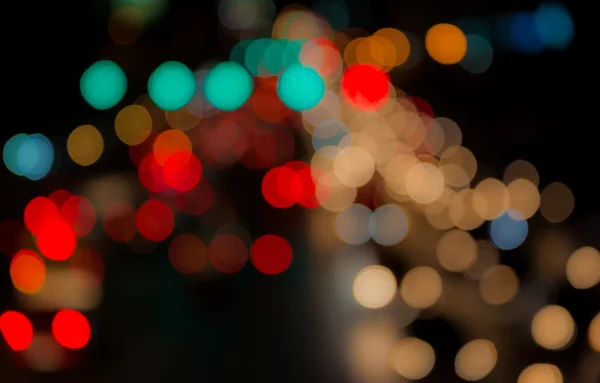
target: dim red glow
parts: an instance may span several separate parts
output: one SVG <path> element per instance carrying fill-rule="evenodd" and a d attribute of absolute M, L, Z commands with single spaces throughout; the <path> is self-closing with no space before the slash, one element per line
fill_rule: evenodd
<path fill-rule="evenodd" d="M 174 226 L 174 215 L 170 207 L 160 200 L 154 199 L 150 199 L 139 208 L 136 217 L 136 225 L 139 232 L 143 237 L 153 242 L 160 242 L 164 240 L 172 233 Z"/>
<path fill-rule="evenodd" d="M 215 199 L 215 193 L 206 178 L 202 178 L 200 182 L 190 191 L 183 193 L 179 193 L 175 196 L 174 201 L 176 208 L 183 213 L 191 215 L 200 215 L 207 211 L 212 205 Z"/>
<path fill-rule="evenodd" d="M 415 107 L 420 114 L 422 114 L 426 115 L 430 117 L 434 117 L 434 113 L 433 110 L 431 106 L 427 101 L 422 98 L 414 96 L 412 96 L 407 98 L 407 100 L 411 102 Z"/>
<path fill-rule="evenodd" d="M 43 197 L 36 197 L 27 204 L 24 213 L 24 220 L 26 228 L 33 234 L 37 235 L 41 227 L 48 221 L 59 220 L 59 211 L 55 204 L 49 198 Z"/>
<path fill-rule="evenodd" d="M 75 234 L 78 236 L 83 236 L 92 231 L 96 221 L 96 213 L 92 204 L 86 198 L 79 196 L 73 196 L 64 203 L 60 209 L 60 218 L 74 229 Z"/>
<path fill-rule="evenodd" d="M 52 323 L 52 333 L 57 342 L 66 348 L 71 349 L 80 349 L 85 347 L 89 342 L 91 335 L 91 330 L 90 325 L 86 317 L 78 311 L 72 310 L 60 310 L 55 316 Z"/>
<path fill-rule="evenodd" d="M 116 201 L 107 206 L 103 215 L 103 227 L 105 232 L 109 237 L 118 242 L 129 242 L 134 238 L 137 231 L 136 222 L 136 212 L 133 206 L 123 201 Z"/>
<path fill-rule="evenodd" d="M 44 222 L 38 231 L 36 239 L 37 247 L 43 255 L 52 260 L 61 261 L 67 260 L 72 255 L 75 250 L 77 241 L 75 233 L 72 227 L 67 223 L 59 219 Z"/>
<path fill-rule="evenodd" d="M 180 234 L 174 238 L 170 243 L 168 252 L 169 260 L 174 269 L 185 274 L 192 274 L 200 272 L 207 265 L 207 247 L 201 239 L 192 234 Z"/>
<path fill-rule="evenodd" d="M 280 274 L 289 268 L 293 259 L 293 253 L 292 248 L 288 242 L 283 238 L 277 235 L 269 234 L 256 239 L 251 249 L 251 260 L 256 269 L 265 274 L 271 275 Z"/>
<path fill-rule="evenodd" d="M 359 64 L 348 67 L 343 74 L 341 86 L 344 95 L 349 102 L 357 108 L 365 110 L 374 109 L 380 107 L 382 103 L 386 101 L 390 93 L 390 80 L 388 74 L 380 70 L 373 66 L 365 64 Z"/>
<path fill-rule="evenodd" d="M 248 248 L 242 238 L 233 234 L 227 233 L 216 235 L 209 247 L 209 257 L 212 265 L 219 271 L 226 273 L 234 273 L 240 271 L 246 264 L 248 260 Z"/>
<path fill-rule="evenodd" d="M 103 281 L 105 274 L 105 266 L 102 258 L 95 250 L 87 248 L 78 248 L 69 260 L 69 264 L 70 270 L 78 270 L 84 272 L 94 278 L 87 278 L 81 280 L 85 283 L 94 286 L 98 286 Z"/>
<path fill-rule="evenodd" d="M 24 351 L 31 345 L 33 338 L 33 326 L 27 317 L 21 313 L 14 311 L 5 311 L 0 317 L 0 329 L 6 342 L 11 349 L 15 351 Z"/>

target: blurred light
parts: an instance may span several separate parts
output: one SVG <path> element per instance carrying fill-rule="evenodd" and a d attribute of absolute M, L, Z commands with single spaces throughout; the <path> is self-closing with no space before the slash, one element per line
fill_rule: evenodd
<path fill-rule="evenodd" d="M 499 249 L 506 250 L 512 250 L 522 245 L 526 239 L 529 231 L 528 224 L 520 212 L 511 209 L 492 221 L 490 225 L 490 238 Z"/>
<path fill-rule="evenodd" d="M 88 344 L 91 334 L 90 325 L 86 317 L 79 312 L 74 310 L 62 310 L 57 312 L 52 322 L 52 333 L 57 342 L 66 348 L 71 349 L 80 349 L 84 347 Z"/>
<path fill-rule="evenodd" d="M 67 142 L 67 150 L 70 157 L 76 164 L 83 166 L 88 166 L 93 164 L 98 161 L 102 154 L 104 149 L 104 141 L 100 132 L 94 127 L 90 125 L 82 125 L 73 130 L 69 135 Z"/>
<path fill-rule="evenodd" d="M 24 210 L 24 222 L 26 227 L 32 234 L 37 235 L 44 224 L 49 221 L 58 220 L 59 218 L 59 211 L 54 203 L 49 199 L 45 197 L 36 197 L 27 204 Z"/>
<path fill-rule="evenodd" d="M 488 240 L 478 240 L 477 243 L 478 251 L 478 255 L 476 261 L 466 272 L 467 275 L 475 280 L 479 280 L 486 271 L 490 268 L 498 264 L 499 260 L 499 256 L 497 248 Z"/>
<path fill-rule="evenodd" d="M 208 251 L 210 261 L 213 267 L 219 271 L 225 273 L 236 273 L 244 268 L 248 261 L 248 248 L 245 241 L 240 236 L 230 233 L 222 233 L 215 236 L 209 246 Z"/>
<path fill-rule="evenodd" d="M 547 364 L 533 364 L 524 369 L 519 376 L 517 383 L 562 383 L 564 382 L 562 374 L 559 369 L 555 365 Z"/>
<path fill-rule="evenodd" d="M 481 18 L 471 17 L 466 17 L 457 22 L 456 25 L 467 35 L 476 35 L 481 37 L 489 42 L 493 42 L 494 35 L 492 26 L 489 21 Z"/>
<path fill-rule="evenodd" d="M 378 309 L 387 306 L 393 299 L 396 295 L 398 287 L 396 279 L 393 273 L 388 269 L 382 266 L 375 265 L 369 266 L 361 270 L 355 277 L 353 285 L 353 295 L 357 302 L 362 306 L 369 309 Z"/>
<path fill-rule="evenodd" d="M 486 72 L 491 66 L 493 59 L 493 49 L 489 41 L 482 37 L 474 34 L 470 34 L 466 36 L 467 42 L 467 50 L 465 55 L 460 62 L 460 66 L 468 72 L 474 74 L 480 74 Z"/>
<path fill-rule="evenodd" d="M 467 232 L 462 230 L 455 229 L 446 232 L 442 235 L 437 244 L 436 253 L 438 260 L 443 268 L 452 272 L 459 272 L 466 271 L 476 261 L 478 254 L 478 248 L 477 244 L 471 235 Z"/>
<path fill-rule="evenodd" d="M 130 6 L 115 10 L 111 15 L 108 21 L 108 32 L 110 37 L 116 44 L 127 45 L 134 43 L 142 35 L 145 24 L 144 16 L 139 9 Z"/>
<path fill-rule="evenodd" d="M 343 73 L 341 86 L 343 94 L 348 101 L 355 107 L 359 109 L 366 110 L 378 109 L 386 102 L 390 94 L 390 80 L 388 74 L 371 65 L 364 64 L 350 65 Z"/>
<path fill-rule="evenodd" d="M 178 192 L 186 192 L 192 190 L 200 181 L 202 177 L 203 168 L 198 158 L 193 154 L 186 151 L 179 151 L 169 156 L 166 160 L 163 167 L 164 179 L 167 185 Z"/>
<path fill-rule="evenodd" d="M 31 345 L 33 337 L 33 326 L 27 317 L 20 312 L 12 311 L 5 311 L 0 317 L 0 329 L 6 342 L 11 349 L 15 351 L 22 351 L 27 349 Z"/>
<path fill-rule="evenodd" d="M 258 29 L 266 26 L 271 23 L 275 12 L 275 6 L 271 0 L 220 0 L 218 11 L 220 22 L 226 27 L 232 30 Z"/>
<path fill-rule="evenodd" d="M 48 138 L 41 134 L 32 134 L 24 139 L 20 144 L 17 152 L 16 163 L 16 167 L 22 175 L 32 180 L 39 180 L 45 177 L 50 171 L 54 162 L 55 155 L 53 146 Z"/>
<path fill-rule="evenodd" d="M 77 241 L 75 233 L 72 227 L 67 223 L 61 220 L 48 220 L 41 226 L 37 233 L 36 242 L 38 248 L 43 255 L 52 260 L 59 261 L 67 260 L 73 253 L 76 249 Z"/>
<path fill-rule="evenodd" d="M 60 209 L 65 202 L 70 199 L 73 195 L 72 193 L 67 190 L 63 189 L 58 189 L 51 193 L 48 197 L 48 199 L 52 201 L 57 208 Z"/>
<path fill-rule="evenodd" d="M 569 312 L 563 307 L 555 305 L 552 305 L 541 308 L 535 315 L 532 321 L 531 328 L 531 333 L 533 338 L 538 345 L 544 348 L 552 350 L 559 350 L 564 348 L 569 345 L 575 334 L 576 329 L 574 320 Z"/>
<path fill-rule="evenodd" d="M 560 223 L 567 219 L 571 214 L 574 208 L 575 202 L 574 196 L 570 189 L 564 184 L 557 181 L 546 186 L 541 193 L 541 199 L 540 212 L 546 220 L 552 223 Z"/>
<path fill-rule="evenodd" d="M 303 66 L 300 64 L 294 64 L 287 67 L 280 76 L 277 85 L 277 93 L 284 104 L 294 111 L 304 111 L 315 107 L 323 98 L 326 90 L 323 78 L 312 68 Z"/>
<path fill-rule="evenodd" d="M 392 350 L 390 359 L 392 366 L 397 373 L 403 377 L 408 379 L 415 380 L 423 379 L 431 372 L 435 364 L 435 352 L 431 345 L 424 341 L 417 338 L 405 338 L 398 341 L 394 346 Z"/>
<path fill-rule="evenodd" d="M 323 148 L 328 148 L 322 153 L 331 152 L 333 156 L 338 148 L 343 148 L 349 146 L 351 140 L 349 139 L 350 130 L 343 122 L 336 120 L 325 120 L 317 124 L 312 134 L 312 140 L 313 148 L 317 151 Z M 330 151 L 328 147 L 332 147 Z"/>
<path fill-rule="evenodd" d="M 343 148 L 338 151 L 335 157 L 333 165 L 333 169 L 335 176 L 343 185 L 351 187 L 360 187 L 366 185 L 373 177 L 375 170 L 375 161 L 369 152 L 363 147 L 351 145 Z"/>
<path fill-rule="evenodd" d="M 352 331 L 350 335 L 348 352 L 350 359 L 348 363 L 353 372 L 363 381 L 368 382 L 388 382 L 392 381 L 394 372 L 390 365 L 390 357 L 392 349 L 397 338 L 397 326 L 392 322 L 384 318 L 371 320 L 360 322 L 353 326 Z"/>
<path fill-rule="evenodd" d="M 5 165 L 9 171 L 16 175 L 21 176 L 23 175 L 22 171 L 19 169 L 18 160 L 18 155 L 21 145 L 29 139 L 29 136 L 23 133 L 18 134 L 13 136 L 8 140 L 6 142 L 3 148 L 3 160 Z"/>
<path fill-rule="evenodd" d="M 120 110 L 115 119 L 115 129 L 117 137 L 124 143 L 128 145 L 138 145 L 145 141 L 150 135 L 152 131 L 152 117 L 146 108 L 140 105 L 130 105 Z"/>
<path fill-rule="evenodd" d="M 146 24 L 149 24 L 158 21 L 164 14 L 168 8 L 169 3 L 168 0 L 110 0 L 111 7 L 114 12 L 126 8 L 134 8 L 142 15 Z"/>
<path fill-rule="evenodd" d="M 80 90 L 83 97 L 93 108 L 100 110 L 106 110 L 115 106 L 125 95 L 127 88 L 127 78 L 124 72 L 115 62 L 107 60 L 101 60 L 91 65 L 83 74 L 80 80 Z"/>
<path fill-rule="evenodd" d="M 404 276 L 401 282 L 400 291 L 402 298 L 409 306 L 419 309 L 423 309 L 431 307 L 438 301 L 441 296 L 443 287 L 441 278 L 438 272 L 432 268 L 423 266 L 419 266 L 408 271 Z"/>
<path fill-rule="evenodd" d="M 191 158 L 192 154 L 192 144 L 189 137 L 184 132 L 177 130 L 165 130 L 158 135 L 153 144 L 153 156 L 159 166 L 164 166 L 168 158 L 177 153 L 184 153 L 184 157 Z"/>
<path fill-rule="evenodd" d="M 530 12 L 520 12 L 515 14 L 510 18 L 509 35 L 511 46 L 516 51 L 521 53 L 534 54 L 540 53 L 543 49 L 542 41 L 540 39 L 534 14 Z"/>
<path fill-rule="evenodd" d="M 592 320 L 589 326 L 588 335 L 588 340 L 591 348 L 596 352 L 600 352 L 600 313 L 598 313 Z"/>
<path fill-rule="evenodd" d="M 596 249 L 590 246 L 586 246 L 578 249 L 571 254 L 567 263 L 566 272 L 567 277 L 572 286 L 578 289 L 588 289 L 600 283 L 600 252 Z"/>
<path fill-rule="evenodd" d="M 136 212 L 134 207 L 125 201 L 114 201 L 106 205 L 103 216 L 103 227 L 107 236 L 118 242 L 128 242 L 132 240 L 136 234 L 137 230 L 136 221 Z"/>
<path fill-rule="evenodd" d="M 443 192 L 445 184 L 444 178 L 439 168 L 433 164 L 425 163 L 419 163 L 412 167 L 406 176 L 406 189 L 409 196 L 416 202 L 422 204 L 428 204 L 433 202 L 440 198 Z"/>
<path fill-rule="evenodd" d="M 529 181 L 534 184 L 536 188 L 539 187 L 540 177 L 534 165 L 529 162 L 524 160 L 518 159 L 509 164 L 505 170 L 503 176 L 503 180 L 506 185 L 510 185 L 514 181 L 518 179 L 524 179 Z"/>
<path fill-rule="evenodd" d="M 369 225 L 371 235 L 374 241 L 384 246 L 392 246 L 401 242 L 408 234 L 410 226 L 409 218 L 405 210 L 401 206 L 390 204 L 389 204 L 378 207 L 371 216 Z"/>
<path fill-rule="evenodd" d="M 91 232 L 96 222 L 96 213 L 92 204 L 86 199 L 80 196 L 73 196 L 64 203 L 60 209 L 60 219 L 71 226 L 77 236 L 83 236 Z"/>
<path fill-rule="evenodd" d="M 315 12 L 326 18 L 331 27 L 337 30 L 343 30 L 349 28 L 350 16 L 349 8 L 345 1 L 316 0 L 312 8 Z"/>
<path fill-rule="evenodd" d="M 196 78 L 190 69 L 182 63 L 175 61 L 168 61 L 157 67 L 151 75 L 148 81 L 148 93 L 153 102 L 162 109 L 168 111 L 174 111 L 184 107 L 192 98 L 196 92 Z"/>
<path fill-rule="evenodd" d="M 249 98 L 253 90 L 253 82 L 252 78 L 244 68 L 235 62 L 222 62 L 210 70 L 203 83 L 204 88 L 204 92 L 208 101 L 217 108 L 224 111 L 232 111 L 241 107 Z"/>
<path fill-rule="evenodd" d="M 509 205 L 511 210 L 517 212 L 525 219 L 531 218 L 538 210 L 540 206 L 541 200 L 540 194 L 535 184 L 526 179 L 520 178 L 509 183 L 507 188 L 510 199 Z"/>
<path fill-rule="evenodd" d="M 371 234 L 370 227 L 370 220 L 372 212 L 369 208 L 361 204 L 354 204 L 337 214 L 335 222 L 336 232 L 340 239 L 345 242 L 352 245 L 358 245 L 366 243 L 370 238 Z"/>
<path fill-rule="evenodd" d="M 540 5 L 534 15 L 538 35 L 545 47 L 550 49 L 562 51 L 569 47 L 574 37 L 574 22 L 568 9 L 563 4 L 556 2 L 548 2 Z"/>
<path fill-rule="evenodd" d="M 430 56 L 436 61 L 441 64 L 450 65 L 459 63 L 463 58 L 467 51 L 467 40 L 463 32 L 457 27 L 453 25 L 444 23 L 432 26 L 427 32 L 425 39 L 426 48 Z"/>
<path fill-rule="evenodd" d="M 479 283 L 479 291 L 482 298 L 486 303 L 493 305 L 502 305 L 511 301 L 516 295 L 519 289 L 519 280 L 515 271 L 510 267 L 503 265 L 496 265 L 489 268 L 481 277 Z"/>
<path fill-rule="evenodd" d="M 455 369 L 458 376 L 467 381 L 476 381 L 485 378 L 495 368 L 497 361 L 497 353 L 495 345 L 488 340 L 482 339 L 477 339 L 465 344 L 459 351 L 456 356 L 455 363 Z"/>
<path fill-rule="evenodd" d="M 392 44 L 393 50 L 392 52 L 387 52 L 385 62 L 389 68 L 399 66 L 407 62 L 409 58 L 411 49 L 410 41 L 405 34 L 397 29 L 391 28 L 382 28 L 375 32 L 373 36 L 385 39 L 388 43 Z"/>
<path fill-rule="evenodd" d="M 201 239 L 192 234 L 180 234 L 170 241 L 168 252 L 169 260 L 174 269 L 184 274 L 194 274 L 200 272 L 205 266 L 207 263 L 208 255 L 207 247 Z"/>
<path fill-rule="evenodd" d="M 146 239 L 153 242 L 160 242 L 164 240 L 172 233 L 175 222 L 173 212 L 170 207 L 163 202 L 157 199 L 149 199 L 138 209 L 135 220 L 137 229 L 142 236 Z"/>
<path fill-rule="evenodd" d="M 473 192 L 473 197 L 472 201 L 474 210 L 478 215 L 487 220 L 495 220 L 509 208 L 510 202 L 510 196 L 506 186 L 499 180 L 492 178 L 487 178 L 477 184 Z"/>
<path fill-rule="evenodd" d="M 293 259 L 293 251 L 291 246 L 287 240 L 277 235 L 269 234 L 260 237 L 253 242 L 250 252 L 251 260 L 258 271 L 264 274 L 271 275 L 281 274 L 291 266 Z"/>
<path fill-rule="evenodd" d="M 30 347 L 23 351 L 23 357 L 29 367 L 35 371 L 43 373 L 51 373 L 56 372 L 67 366 L 66 350 L 56 341 L 50 333 L 44 332 L 36 332 L 33 337 Z"/>
<path fill-rule="evenodd" d="M 30 250 L 22 250 L 15 254 L 10 264 L 10 275 L 14 287 L 23 294 L 36 294 L 42 289 L 46 280 L 46 268 L 43 259 L 37 254 Z"/>

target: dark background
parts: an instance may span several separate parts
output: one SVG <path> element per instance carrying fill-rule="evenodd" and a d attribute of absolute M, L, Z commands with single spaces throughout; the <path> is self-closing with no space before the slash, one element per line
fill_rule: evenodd
<path fill-rule="evenodd" d="M 187 282 L 171 270 L 164 256 L 165 244 L 141 262 L 138 256 L 114 256 L 107 264 L 106 292 L 102 306 L 91 315 L 95 338 L 80 367 L 57 375 L 37 376 L 22 370 L 13 356 L 3 348 L 0 352 L 0 380 L 8 382 L 56 381 L 61 382 L 182 382 L 187 381 L 226 382 L 347 382 L 343 372 L 322 364 L 328 349 L 318 322 L 306 254 L 309 250 L 300 209 L 283 214 L 267 208 L 260 199 L 259 184 L 262 173 L 233 168 L 224 177 L 237 180 L 251 196 L 232 186 L 228 191 L 234 200 L 245 198 L 252 202 L 243 217 L 252 236 L 272 232 L 288 236 L 296 253 L 294 267 L 280 277 L 267 280 L 251 270 L 220 281 L 198 285 Z M 541 174 L 541 187 L 553 181 L 565 182 L 576 195 L 576 211 L 565 225 L 576 229 L 582 242 L 599 247 L 600 229 L 589 217 L 599 214 L 596 126 L 591 101 L 591 75 L 584 70 L 581 10 L 567 3 L 575 22 L 576 34 L 571 48 L 565 52 L 534 55 L 498 53 L 486 74 L 472 75 L 459 68 L 441 66 L 427 57 L 395 84 L 408 93 L 428 100 L 436 114 L 454 119 L 463 130 L 465 145 L 500 178 L 505 167 L 518 157 L 532 162 Z M 110 58 L 121 64 L 128 76 L 129 86 L 123 105 L 145 92 L 146 81 L 152 70 L 165 60 L 179 60 L 194 68 L 209 59 L 224 59 L 235 42 L 221 31 L 214 1 L 174 1 L 166 17 L 131 46 L 116 46 L 107 35 L 108 2 L 93 0 L 65 2 L 10 2 L 3 5 L 3 117 L 0 140 L 3 144 L 12 134 L 42 132 L 60 146 L 74 127 L 86 123 L 110 124 L 116 111 L 97 112 L 86 105 L 79 93 L 79 76 L 93 61 Z M 388 25 L 423 36 L 429 26 L 439 22 L 453 22 L 465 16 L 490 17 L 504 12 L 535 9 L 539 1 L 479 1 L 386 0 L 371 1 L 372 23 L 364 28 L 371 33 Z M 0 169 L 0 218 L 19 218 L 27 201 L 56 189 L 75 187 L 90 175 L 113 171 L 134 172 L 123 146 L 105 135 L 105 152 L 98 164 L 86 170 L 69 164 L 63 148 L 64 171 L 43 181 L 31 182 Z M 458 379 L 448 369 L 459 344 L 448 322 L 425 321 L 414 326 L 417 333 L 440 335 L 436 349 L 442 367 L 425 380 L 429 382 L 452 382 Z M 557 294 L 557 301 L 566 304 L 580 325 L 579 338 L 598 308 L 597 295 L 564 290 Z M 14 309 L 8 266 L 9 258 L 0 258 L 1 304 Z M 561 356 L 562 360 L 575 362 L 585 345 L 580 341 Z M 534 361 L 539 349 L 521 350 L 524 360 Z M 35 319 L 42 325 L 49 325 L 52 317 Z M 517 271 L 522 272 L 528 265 L 517 262 Z M 278 11 L 288 2 L 276 1 Z M 115 255 L 125 251 L 115 247 Z M 359 4 L 350 13 L 356 14 Z"/>

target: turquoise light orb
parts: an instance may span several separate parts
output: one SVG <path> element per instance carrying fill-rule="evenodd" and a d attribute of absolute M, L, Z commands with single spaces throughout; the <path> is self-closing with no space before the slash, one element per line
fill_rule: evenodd
<path fill-rule="evenodd" d="M 277 85 L 277 92 L 282 102 L 292 110 L 301 112 L 315 107 L 323 98 L 326 90 L 324 81 L 317 71 L 309 67 L 306 67 L 300 64 L 292 64 L 279 77 Z"/>
<path fill-rule="evenodd" d="M 101 60 L 91 65 L 83 74 L 80 79 L 80 90 L 83 97 L 89 105 L 98 110 L 106 110 L 112 108 L 124 97 L 127 87 L 127 78 L 124 72 L 115 62 L 108 60 Z"/>
<path fill-rule="evenodd" d="M 160 108 L 166 111 L 173 111 L 178 110 L 186 106 L 195 94 L 196 88 L 196 79 L 193 73 L 187 66 L 180 62 L 174 61 L 170 61 L 162 64 L 154 70 L 148 81 L 148 93 L 153 102 Z"/>
<path fill-rule="evenodd" d="M 253 80 L 250 74 L 239 64 L 232 61 L 227 61 L 219 64 L 209 71 L 204 81 L 204 92 L 207 99 L 213 106 L 222 111 L 232 111 L 241 107 L 249 98 L 253 90 Z"/>

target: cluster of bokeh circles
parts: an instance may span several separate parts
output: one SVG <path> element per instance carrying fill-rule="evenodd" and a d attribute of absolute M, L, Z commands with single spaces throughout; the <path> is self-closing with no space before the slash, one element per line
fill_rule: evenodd
<path fill-rule="evenodd" d="M 575 198 L 567 185 L 556 181 L 542 186 L 535 166 L 522 158 L 508 165 L 500 180 L 479 171 L 475 155 L 463 145 L 461 128 L 453 120 L 436 115 L 426 100 L 408 95 L 392 83 L 390 73 L 418 63 L 421 46 L 440 65 L 460 65 L 471 73 L 484 73 L 493 62 L 493 40 L 486 31 L 490 24 L 470 20 L 431 26 L 421 43 L 411 33 L 385 27 L 372 34 L 340 33 L 335 26 L 344 23 L 345 2 L 317 2 L 318 13 L 299 7 L 286 8 L 278 14 L 270 1 L 222 0 L 218 13 L 224 27 L 236 31 L 271 27 L 271 37 L 242 39 L 232 48 L 228 62 L 203 65 L 194 71 L 181 62 L 168 61 L 156 68 L 148 78 L 147 93 L 120 109 L 114 117 L 114 134 L 86 123 L 72 130 L 65 148 L 72 161 L 81 166 L 93 166 L 104 154 L 104 140 L 116 139 L 128 146 L 130 161 L 137 169 L 137 182 L 117 176 L 93 179 L 78 196 L 62 189 L 28 202 L 22 219 L 4 221 L 0 227 L 2 238 L 14 238 L 10 244 L 2 243 L 2 251 L 12 258 L 10 273 L 21 304 L 30 310 L 58 310 L 52 326 L 52 337 L 67 350 L 85 347 L 91 337 L 89 322 L 82 313 L 95 307 L 100 300 L 104 258 L 89 244 L 102 234 L 140 254 L 152 251 L 156 243 L 168 241 L 168 258 L 174 269 L 189 276 L 210 270 L 225 274 L 238 273 L 248 262 L 265 275 L 281 274 L 291 266 L 294 254 L 290 242 L 275 233 L 253 238 L 236 221 L 235 209 L 219 198 L 214 173 L 239 163 L 250 170 L 265 170 L 260 192 L 271 208 L 286 209 L 298 206 L 325 214 L 323 231 L 342 244 L 357 246 L 372 243 L 409 253 L 434 255 L 428 262 L 425 257 L 398 281 L 390 268 L 370 264 L 357 270 L 350 288 L 357 304 L 371 311 L 402 304 L 416 312 L 435 308 L 444 293 L 444 272 L 475 280 L 478 294 L 486 305 L 502 307 L 518 297 L 519 279 L 512 267 L 501 264 L 500 252 L 520 248 L 530 236 L 529 220 L 538 213 L 552 225 L 565 221 L 573 211 Z M 535 12 L 510 15 L 508 33 L 499 35 L 501 43 L 523 53 L 536 53 L 544 49 L 566 49 L 573 38 L 573 22 L 563 5 L 554 3 L 541 5 Z M 37 181 L 52 173 L 55 146 L 44 136 L 19 134 L 6 141 L 3 154 L 6 167 L 13 173 Z M 116 62 L 104 60 L 92 64 L 81 76 L 80 93 L 90 106 L 100 111 L 115 108 L 127 94 L 127 75 Z M 435 366 L 435 350 L 424 340 L 405 336 L 377 354 L 393 371 L 410 380 L 427 376 Z M 542 347 L 556 351 L 568 347 L 576 335 L 572 317 L 564 307 L 551 305 L 540 308 L 530 322 L 532 339 Z M 158 0 L 147 7 L 117 0 L 108 26 L 111 38 L 118 44 L 131 44 L 141 35 L 144 26 L 156 21 L 165 9 Z M 477 339 L 464 345 L 456 357 L 456 374 L 467 380 L 481 380 L 497 366 L 496 346 L 488 339 Z M 575 289 L 588 289 L 600 283 L 600 252 L 587 245 L 573 251 L 561 271 Z M 0 327 L 9 345 L 16 351 L 30 350 L 35 331 L 25 315 L 10 310 L 0 317 Z M 533 364 L 522 371 L 519 383 L 562 382 L 562 372 L 552 364 Z M 209 234 L 176 231 L 182 216 L 195 217 Z M 600 350 L 600 321 L 597 316 L 588 329 L 591 349 Z M 367 327 L 359 331 L 358 346 L 367 348 L 381 329 Z M 313 151 L 306 161 L 295 160 L 297 145 L 305 144 Z M 140 184 L 147 197 L 140 205 L 131 195 Z M 475 238 L 474 230 L 487 225 L 486 238 Z M 66 298 L 61 292 L 76 287 L 77 292 Z M 359 368 L 371 359 L 360 353 Z M 368 380 L 369 366 L 359 372 Z"/>

